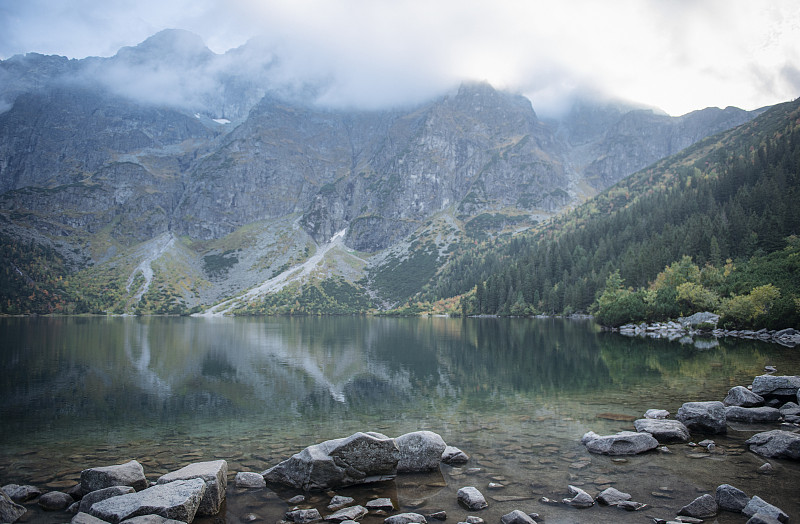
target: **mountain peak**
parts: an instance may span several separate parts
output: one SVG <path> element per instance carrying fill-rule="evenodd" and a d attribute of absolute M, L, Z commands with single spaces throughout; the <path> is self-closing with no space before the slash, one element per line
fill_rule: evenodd
<path fill-rule="evenodd" d="M 141 60 L 153 60 L 164 61 L 167 57 L 176 61 L 206 59 L 214 55 L 212 51 L 208 49 L 201 37 L 189 31 L 180 29 L 166 29 L 157 33 L 135 46 L 121 48 L 115 57 L 126 59 Z"/>

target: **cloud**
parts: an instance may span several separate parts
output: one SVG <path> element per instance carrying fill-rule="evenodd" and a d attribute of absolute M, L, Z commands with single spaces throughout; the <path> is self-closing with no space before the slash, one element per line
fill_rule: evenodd
<path fill-rule="evenodd" d="M 662 107 L 673 115 L 712 105 L 735 105 L 749 109 L 797 97 L 797 82 L 792 72 L 800 69 L 800 5 L 794 0 L 776 0 L 766 3 L 745 0 L 608 0 L 541 1 L 537 0 L 266 0 L 138 0 L 76 0 L 67 6 L 56 0 L 29 0 L 0 6 L 0 57 L 28 50 L 79 57 L 90 55 L 110 56 L 122 45 L 134 45 L 164 27 L 184 28 L 201 35 L 210 48 L 220 54 L 256 36 L 263 53 L 280 57 L 270 68 L 270 82 L 281 85 L 314 85 L 318 89 L 319 103 L 333 107 L 373 108 L 414 103 L 438 95 L 465 79 L 486 80 L 499 87 L 527 94 L 539 113 L 558 110 L 573 93 L 591 90 Z"/>

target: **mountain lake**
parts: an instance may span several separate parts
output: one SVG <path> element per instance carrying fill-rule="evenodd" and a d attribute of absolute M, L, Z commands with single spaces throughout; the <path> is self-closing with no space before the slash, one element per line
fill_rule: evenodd
<path fill-rule="evenodd" d="M 672 519 L 681 507 L 725 482 L 780 507 L 794 520 L 800 519 L 800 463 L 757 456 L 746 449 L 743 442 L 756 432 L 780 427 L 730 425 L 728 434 L 708 436 L 717 443 L 714 452 L 680 443 L 635 456 L 617 457 L 590 454 L 579 441 L 588 430 L 601 434 L 633 429 L 633 421 L 650 408 L 668 409 L 673 416 L 684 401 L 722 400 L 731 386 L 749 384 L 770 365 L 781 375 L 800 374 L 800 350 L 756 341 L 725 339 L 701 347 L 662 340 L 630 338 L 602 331 L 590 321 L 556 319 L 312 317 L 258 318 L 108 317 L 0 318 L 0 484 L 32 484 L 44 490 L 67 490 L 79 481 L 81 469 L 139 460 L 149 481 L 193 462 L 226 459 L 229 471 L 227 498 L 219 517 L 197 517 L 194 522 L 278 522 L 292 506 L 286 501 L 299 492 L 275 487 L 258 490 L 236 489 L 232 480 L 237 471 L 262 472 L 309 445 L 361 431 L 377 431 L 393 437 L 416 430 L 432 430 L 471 457 L 464 467 L 444 465 L 435 474 L 399 474 L 395 481 L 336 490 L 362 504 L 375 497 L 390 497 L 399 510 L 429 514 L 443 509 L 453 524 L 475 514 L 493 524 L 512 509 L 539 513 L 547 523 L 608 522 L 647 522 L 647 516 Z M 635 513 L 596 505 L 586 510 L 542 503 L 541 497 L 559 500 L 568 496 L 570 483 L 594 496 L 611 485 L 649 506 Z M 463 486 L 477 486 L 489 503 L 487 510 L 469 511 L 457 504 L 456 491 Z M 71 516 L 65 512 L 45 512 L 30 502 L 21 522 L 66 522 Z M 302 508 L 315 507 L 324 515 L 332 493 L 311 493 Z M 718 523 L 745 523 L 744 515 L 720 512 Z M 380 524 L 385 516 L 369 514 L 362 523 Z M 765 461 L 774 465 L 774 474 L 758 473 Z M 692 434 L 694 443 L 708 437 Z"/>

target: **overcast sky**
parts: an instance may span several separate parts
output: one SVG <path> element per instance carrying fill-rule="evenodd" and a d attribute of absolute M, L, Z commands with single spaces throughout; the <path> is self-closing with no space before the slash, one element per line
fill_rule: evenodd
<path fill-rule="evenodd" d="M 414 102 L 440 93 L 464 79 L 487 80 L 496 87 L 527 94 L 537 111 L 553 111 L 573 92 L 591 90 L 658 107 L 674 115 L 709 106 L 738 106 L 747 110 L 800 97 L 800 3 L 796 0 L 427 0 L 37 0 L 0 0 L 0 59 L 31 51 L 77 58 L 114 55 L 121 46 L 135 45 L 163 28 L 183 28 L 200 35 L 211 50 L 221 54 L 259 34 L 284 64 L 283 74 L 294 75 L 299 82 L 328 78 L 334 87 L 326 92 L 323 104 L 373 107 Z"/>

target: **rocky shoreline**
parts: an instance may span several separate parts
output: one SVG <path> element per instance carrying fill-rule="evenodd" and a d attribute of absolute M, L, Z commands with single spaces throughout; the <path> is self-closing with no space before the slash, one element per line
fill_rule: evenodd
<path fill-rule="evenodd" d="M 417 431 L 392 438 L 378 432 L 359 432 L 345 438 L 330 440 L 311 446 L 264 471 L 229 472 L 226 460 L 193 463 L 149 481 L 142 466 L 136 459 L 123 464 L 83 469 L 79 483 L 66 491 L 43 492 L 35 486 L 8 484 L 0 488 L 0 522 L 26 521 L 27 505 L 36 505 L 46 511 L 64 513 L 74 524 L 191 522 L 197 517 L 221 518 L 230 481 L 235 492 L 276 493 L 288 508 L 280 523 L 306 524 L 321 521 L 350 524 L 366 517 L 373 522 L 381 518 L 385 524 L 424 523 L 448 518 L 446 511 L 401 511 L 398 503 L 377 491 L 364 501 L 336 493 L 348 487 L 369 484 L 387 487 L 404 476 L 439 471 L 442 465 L 469 473 L 469 456 L 456 447 L 447 445 L 441 436 L 431 431 Z M 581 440 L 589 454 L 618 455 L 671 452 L 667 445 L 687 445 L 700 454 L 722 455 L 725 451 L 708 437 L 728 431 L 728 424 L 779 423 L 781 428 L 757 433 L 745 442 L 751 453 L 770 458 L 800 460 L 800 376 L 779 376 L 767 374 L 756 377 L 749 387 L 735 386 L 722 401 L 686 402 L 672 420 L 664 409 L 650 409 L 634 425 L 635 430 L 603 436 L 588 431 Z M 769 493 L 747 494 L 730 484 L 720 484 L 713 494 L 706 493 L 674 509 L 676 517 L 670 521 L 647 515 L 655 523 L 700 522 L 725 510 L 749 516 L 748 524 L 787 522 L 788 514 L 769 502 Z M 606 487 L 595 496 L 571 482 L 563 490 L 570 495 L 559 500 L 539 495 L 538 502 L 544 505 L 584 509 L 599 505 L 638 512 L 651 506 L 614 487 Z M 466 514 L 458 523 L 483 524 L 484 519 L 474 514 L 490 506 L 479 488 L 464 480 L 453 500 Z M 500 518 L 501 524 L 532 524 L 548 518 L 520 505 Z M 536 497 L 492 497 L 487 500 L 514 502 Z M 503 489 L 501 478 L 484 489 Z M 237 515 L 244 521 L 259 520 L 254 514 Z M 707 437 L 696 443 L 690 441 L 692 433 Z M 772 466 L 766 461 L 759 472 L 768 473 Z M 316 492 L 330 496 L 323 506 Z M 614 521 L 613 512 L 601 520 Z"/>

